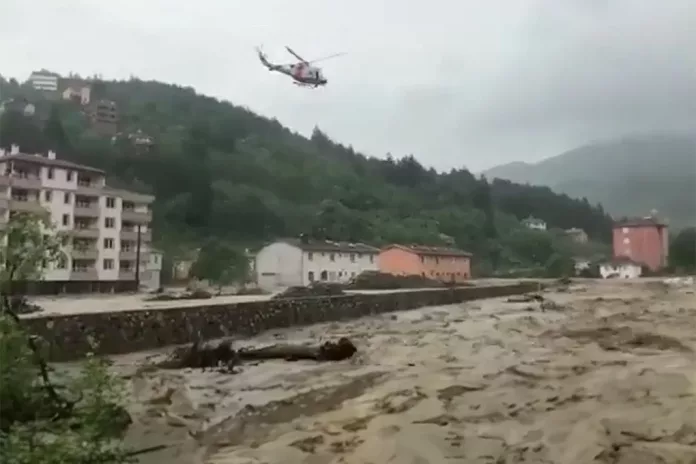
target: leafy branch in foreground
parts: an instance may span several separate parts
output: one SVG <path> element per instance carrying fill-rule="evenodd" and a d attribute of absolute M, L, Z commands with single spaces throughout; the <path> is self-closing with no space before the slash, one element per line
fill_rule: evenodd
<path fill-rule="evenodd" d="M 120 436 L 130 422 L 130 417 L 122 406 L 123 392 L 121 383 L 109 373 L 107 361 L 90 356 L 79 368 L 79 373 L 58 378 L 42 356 L 39 341 L 24 331 L 19 314 L 22 301 L 11 296 L 17 282 L 41 279 L 46 269 L 61 258 L 61 239 L 41 217 L 21 213 L 13 215 L 0 237 L 0 353 L 0 408 L 0 462 L 16 464 L 101 463 L 120 464 L 128 461 L 131 454 L 121 444 Z"/>

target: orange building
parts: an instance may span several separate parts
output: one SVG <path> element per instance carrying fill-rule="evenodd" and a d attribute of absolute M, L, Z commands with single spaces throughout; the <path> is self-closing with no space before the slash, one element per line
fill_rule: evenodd
<path fill-rule="evenodd" d="M 378 257 L 378 267 L 381 272 L 397 275 L 418 275 L 447 282 L 463 282 L 471 277 L 471 254 L 461 250 L 450 248 L 411 245 L 407 246 L 399 245 L 391 245 L 382 249 Z"/>

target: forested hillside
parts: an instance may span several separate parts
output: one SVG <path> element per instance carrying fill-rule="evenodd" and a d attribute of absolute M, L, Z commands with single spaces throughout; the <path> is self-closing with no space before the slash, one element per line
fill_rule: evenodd
<path fill-rule="evenodd" d="M 696 137 L 669 135 L 648 136 L 638 136 L 584 146 L 534 164 L 516 162 L 493 168 L 484 173 L 490 178 L 502 178 L 517 182 L 549 186 L 556 191 L 579 197 L 586 196 L 590 201 L 600 203 L 612 214 L 619 216 L 645 215 L 655 209 L 674 226 L 696 225 Z"/>
<path fill-rule="evenodd" d="M 532 215 L 546 220 L 552 228 L 581 227 L 596 241 L 608 241 L 611 219 L 598 207 L 558 194 L 544 187 L 529 187 L 501 181 L 490 183 L 463 168 L 440 174 L 421 165 L 413 156 L 379 159 L 356 153 L 352 148 L 334 142 L 317 128 L 309 140 L 284 128 L 278 121 L 265 119 L 243 108 L 195 93 L 194 89 L 135 79 L 121 82 L 98 82 L 92 92 L 119 104 L 122 132 L 139 130 L 155 138 L 156 145 L 149 153 L 140 153 L 129 143 L 95 135 L 81 109 L 70 102 L 47 102 L 14 81 L 1 80 L 3 97 L 27 97 L 37 102 L 37 114 L 31 117 L 7 109 L 0 120 L 0 146 L 19 144 L 24 151 L 41 152 L 53 147 L 59 157 L 104 169 L 110 174 L 110 183 L 155 193 L 155 236 L 159 246 L 171 250 L 194 246 L 210 236 L 251 247 L 273 238 L 304 233 L 332 239 L 369 242 L 378 245 L 391 242 L 433 244 L 453 243 L 476 254 L 479 267 L 543 264 L 561 249 L 553 234 L 540 234 L 520 228 L 519 219 Z"/>

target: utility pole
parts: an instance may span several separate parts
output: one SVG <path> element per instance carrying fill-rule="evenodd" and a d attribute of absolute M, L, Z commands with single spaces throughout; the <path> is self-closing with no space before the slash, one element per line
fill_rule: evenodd
<path fill-rule="evenodd" d="M 136 254 L 136 268 L 135 270 L 136 292 L 139 291 L 140 285 L 140 272 L 141 250 L 141 224 L 137 224 L 137 231 Z"/>

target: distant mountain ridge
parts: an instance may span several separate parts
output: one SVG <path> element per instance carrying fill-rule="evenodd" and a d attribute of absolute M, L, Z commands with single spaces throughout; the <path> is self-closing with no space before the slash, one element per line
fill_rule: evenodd
<path fill-rule="evenodd" d="M 586 145 L 536 163 L 514 162 L 494 167 L 481 173 L 490 179 L 496 178 L 507 179 L 517 183 L 548 186 L 556 191 L 580 198 L 585 197 L 592 203 L 601 203 L 606 211 L 615 216 L 645 215 L 654 209 L 676 227 L 696 224 L 696 136 L 653 135 L 630 137 Z"/>

